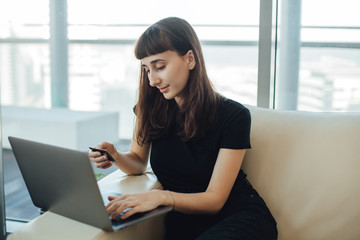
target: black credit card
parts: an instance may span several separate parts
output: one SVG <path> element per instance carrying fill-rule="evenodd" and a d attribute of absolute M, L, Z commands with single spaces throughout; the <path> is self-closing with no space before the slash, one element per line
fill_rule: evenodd
<path fill-rule="evenodd" d="M 92 151 L 96 151 L 99 152 L 103 155 L 104 155 L 106 154 L 108 158 L 109 161 L 116 162 L 116 160 L 110 155 L 112 154 L 109 154 L 106 150 L 90 147 L 89 147 Z"/>

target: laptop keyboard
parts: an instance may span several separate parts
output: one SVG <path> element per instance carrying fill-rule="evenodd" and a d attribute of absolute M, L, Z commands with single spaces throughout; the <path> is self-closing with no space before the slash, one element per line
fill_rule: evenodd
<path fill-rule="evenodd" d="M 132 221 L 143 216 L 144 215 L 146 214 L 144 213 L 137 213 L 133 215 L 126 219 L 121 219 L 121 216 L 126 212 L 130 210 L 132 208 L 127 208 L 129 209 L 125 209 L 116 219 L 112 219 L 111 217 L 112 215 L 109 216 L 113 225 L 118 225 L 129 222 L 130 221 Z"/>

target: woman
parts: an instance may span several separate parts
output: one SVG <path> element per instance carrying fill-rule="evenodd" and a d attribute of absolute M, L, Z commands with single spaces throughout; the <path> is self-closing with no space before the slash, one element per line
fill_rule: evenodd
<path fill-rule="evenodd" d="M 112 144 L 105 142 L 96 147 L 107 150 L 118 161 L 112 164 L 105 155 L 95 152 L 89 151 L 90 159 L 100 168 L 107 168 L 114 164 L 127 174 L 141 174 L 146 170 L 149 154 L 151 167 L 164 189 L 135 194 L 126 194 L 120 197 L 109 197 L 110 202 L 107 206 L 107 211 L 114 219 L 127 208 L 132 208 L 122 216 L 123 220 L 136 213 L 150 210 L 162 205 L 170 205 L 175 209 L 166 216 L 166 239 L 277 239 L 276 223 L 263 200 L 246 180 L 246 176 L 240 168 L 246 151 L 250 146 L 250 126 L 251 122 L 249 110 L 241 104 L 221 96 L 214 91 L 207 75 L 200 43 L 193 29 L 185 20 L 173 17 L 161 20 L 148 28 L 139 39 L 135 48 L 135 55 L 141 62 L 141 71 L 138 101 L 134 109 L 136 120 L 133 140 L 128 153 L 119 153 Z"/>

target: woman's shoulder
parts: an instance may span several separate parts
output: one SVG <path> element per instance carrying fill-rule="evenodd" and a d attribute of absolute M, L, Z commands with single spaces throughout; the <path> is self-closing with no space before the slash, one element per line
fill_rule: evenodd
<path fill-rule="evenodd" d="M 221 133 L 221 142 L 220 147 L 224 148 L 237 149 L 243 149 L 251 147 L 250 143 L 250 139 L 251 119 L 250 112 L 247 107 L 240 103 L 234 100 L 230 99 L 224 98 L 222 102 L 221 112 L 219 121 L 218 128 Z"/>
<path fill-rule="evenodd" d="M 231 99 L 221 96 L 220 105 L 220 107 L 222 115 L 226 115 L 230 114 L 230 115 L 235 113 L 240 114 L 250 115 L 250 111 L 249 110 L 246 106 L 241 103 Z"/>

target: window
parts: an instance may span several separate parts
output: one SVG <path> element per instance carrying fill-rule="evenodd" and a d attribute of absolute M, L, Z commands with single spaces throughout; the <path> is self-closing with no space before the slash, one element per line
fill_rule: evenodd
<path fill-rule="evenodd" d="M 357 0 L 333 1 L 318 0 L 320 1 L 301 0 L 290 1 L 284 0 L 279 2 L 279 24 L 277 64 L 276 93 L 275 103 L 277 108 L 307 111 L 360 111 L 360 20 L 356 9 L 360 8 L 360 4 Z"/>

